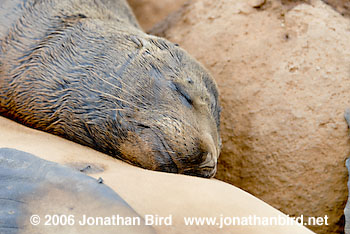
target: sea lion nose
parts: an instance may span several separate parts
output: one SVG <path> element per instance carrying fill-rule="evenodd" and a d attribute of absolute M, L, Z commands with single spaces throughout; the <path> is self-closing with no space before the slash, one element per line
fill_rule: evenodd
<path fill-rule="evenodd" d="M 209 151 L 206 155 L 206 159 L 201 163 L 198 169 L 199 175 L 206 178 L 210 178 L 214 176 L 216 174 L 217 168 L 217 157 L 213 157 L 215 156 L 210 152 Z"/>
<path fill-rule="evenodd" d="M 217 168 L 217 163 L 218 153 L 216 146 L 212 137 L 210 134 L 204 133 L 205 134 L 201 134 L 200 141 L 200 147 L 199 149 L 200 153 L 199 164 L 193 165 L 192 164 L 190 168 L 185 168 L 185 170 L 181 173 L 189 175 L 193 175 L 202 177 L 206 178 L 210 178 L 214 176 L 216 174 Z"/>
<path fill-rule="evenodd" d="M 206 164 L 210 162 L 214 162 L 216 164 L 218 156 L 217 153 L 216 145 L 215 144 L 212 136 L 208 133 L 204 133 L 201 138 L 202 143 L 201 146 L 204 153 L 203 158 L 204 160 L 202 164 Z"/>
<path fill-rule="evenodd" d="M 203 167 L 211 168 L 215 168 L 217 164 L 217 160 L 218 156 L 217 153 L 217 149 L 213 139 L 211 135 L 207 133 L 206 133 L 201 136 L 202 143 L 203 157 L 203 161 L 200 166 L 200 168 L 205 168 Z"/>
<path fill-rule="evenodd" d="M 212 153 L 208 152 L 206 155 L 206 157 L 205 161 L 200 164 L 200 168 L 204 168 L 205 167 L 210 168 L 214 168 L 216 166 L 217 162 L 216 158 L 214 158 Z"/>

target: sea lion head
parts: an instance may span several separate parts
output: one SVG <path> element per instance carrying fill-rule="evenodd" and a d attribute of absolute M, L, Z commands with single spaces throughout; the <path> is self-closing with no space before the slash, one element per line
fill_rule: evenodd
<path fill-rule="evenodd" d="M 16 82 L 10 81 L 15 85 L 7 88 L 16 94 L 17 105 L 8 104 L 8 110 L 12 106 L 18 108 L 10 113 L 17 113 L 14 117 L 30 126 L 60 135 L 113 156 L 137 166 L 152 170 L 208 177 L 212 177 L 216 171 L 221 142 L 219 134 L 220 116 L 217 85 L 207 71 L 194 59 L 178 46 L 164 39 L 146 34 L 137 29 L 119 24 L 102 22 L 83 17 L 79 22 L 65 22 L 65 27 L 71 23 L 74 27 L 67 29 L 67 40 L 59 33 L 52 33 L 48 46 L 42 46 L 34 52 L 28 53 L 33 59 L 26 58 L 25 62 L 29 64 L 19 66 L 18 69 L 29 69 L 26 73 L 22 71 L 15 74 L 34 74 L 33 76 L 23 75 Z M 42 61 L 37 63 L 38 57 Z"/>
<path fill-rule="evenodd" d="M 122 66 L 126 66 L 122 80 L 129 85 L 123 85 L 123 99 L 126 103 L 124 109 L 117 112 L 116 117 L 119 127 L 126 126 L 123 130 L 125 136 L 118 144 L 118 150 L 122 158 L 131 163 L 148 169 L 206 177 L 211 177 L 215 175 L 217 168 L 217 160 L 220 153 L 221 141 L 219 134 L 220 120 L 220 110 L 217 87 L 212 77 L 199 63 L 178 46 L 164 39 L 148 35 L 143 38 L 132 36 L 127 38 L 134 43 L 134 52 L 128 54 L 129 61 Z"/>
<path fill-rule="evenodd" d="M 59 34 L 54 27 L 47 38 L 34 51 L 26 52 L 23 61 L 19 60 L 15 72 L 17 79 L 6 79 L 10 84 L 2 90 L 10 97 L 19 94 L 12 99 L 7 97 L 1 100 L 11 100 L 6 104 L 0 103 L 7 110 L 6 115 L 14 118 L 30 126 L 59 135 L 146 169 L 207 177 L 212 177 L 216 171 L 221 142 L 219 134 L 220 116 L 217 86 L 207 71 L 194 59 L 178 46 L 164 39 L 146 34 L 121 22 L 93 20 L 88 17 L 67 17 L 63 19 L 58 18 L 56 24 L 61 30 Z"/>

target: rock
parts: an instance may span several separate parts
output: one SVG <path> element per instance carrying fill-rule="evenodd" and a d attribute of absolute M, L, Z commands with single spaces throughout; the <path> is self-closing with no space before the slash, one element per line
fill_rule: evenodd
<path fill-rule="evenodd" d="M 337 11 L 341 14 L 347 17 L 350 17 L 350 1 L 348 0 L 322 0 L 326 3 L 330 5 Z"/>
<path fill-rule="evenodd" d="M 224 0 L 220 1 L 196 0 L 183 10 L 181 17 L 168 28 L 158 33 L 179 44 L 208 68 L 216 79 L 219 87 L 223 109 L 222 116 L 222 129 L 223 147 L 219 162 L 217 178 L 238 186 L 291 216 L 320 217 L 328 216 L 330 225 L 314 226 L 308 227 L 318 233 L 339 233 L 343 228 L 343 211 L 347 197 L 346 183 L 347 173 L 344 162 L 350 151 L 349 132 L 343 116 L 344 111 L 350 104 L 350 38 L 349 21 L 321 1 L 267 1 L 260 9 L 252 8 L 243 12 L 241 7 L 248 3 L 243 0 Z"/>
<path fill-rule="evenodd" d="M 249 5 L 255 8 L 259 8 L 260 7 L 266 3 L 266 0 L 249 0 L 248 3 Z"/>
<path fill-rule="evenodd" d="M 168 16 L 168 15 L 177 10 L 184 4 L 189 0 L 179 0 L 175 1 L 169 0 L 161 0 L 163 1 L 155 0 L 128 0 L 129 5 L 131 6 L 142 28 L 146 31 L 150 30 L 156 23 L 158 23 Z"/>

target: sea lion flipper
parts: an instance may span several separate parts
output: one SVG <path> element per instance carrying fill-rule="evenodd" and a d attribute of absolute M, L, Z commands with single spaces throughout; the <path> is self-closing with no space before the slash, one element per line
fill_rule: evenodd
<path fill-rule="evenodd" d="M 44 160 L 25 152 L 7 148 L 0 148 L 0 207 L 2 207 L 0 214 L 0 233 L 65 233 L 69 232 L 73 229 L 76 233 L 94 232 L 95 233 L 154 233 L 151 227 L 143 225 L 143 220 L 120 196 L 107 186 L 98 182 L 97 180 L 84 174 L 64 166 Z M 140 220 L 140 224 L 130 225 L 113 225 L 113 214 L 115 218 L 120 216 L 124 221 L 128 217 L 133 217 L 135 221 Z M 103 217 L 103 223 L 99 224 L 88 225 L 84 222 L 87 217 Z M 30 219 L 36 214 L 41 219 L 39 225 L 32 225 L 30 221 L 34 222 L 38 222 L 38 218 Z"/>

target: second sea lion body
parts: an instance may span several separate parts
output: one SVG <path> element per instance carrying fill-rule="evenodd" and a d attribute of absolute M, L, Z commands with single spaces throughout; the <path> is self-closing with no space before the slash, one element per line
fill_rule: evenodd
<path fill-rule="evenodd" d="M 124 0 L 3 0 L 0 4 L 0 114 L 14 119 L 29 126 L 59 135 L 96 149 L 140 167 L 154 170 L 210 177 L 215 174 L 217 159 L 220 152 L 219 115 L 218 93 L 216 84 L 205 69 L 179 47 L 161 38 L 145 34 L 139 27 L 135 18 Z"/>

